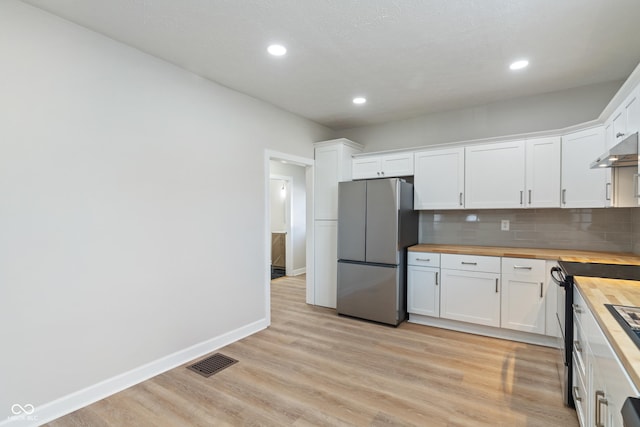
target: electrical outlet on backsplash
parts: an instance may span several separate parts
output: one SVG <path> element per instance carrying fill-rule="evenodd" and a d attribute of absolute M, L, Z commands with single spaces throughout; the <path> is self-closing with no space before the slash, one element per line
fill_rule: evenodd
<path fill-rule="evenodd" d="M 589 250 L 619 252 L 634 252 L 640 255 L 640 208 L 612 208 L 590 209 L 583 209 L 467 210 L 420 211 L 420 243 L 447 244 L 460 244 L 486 246 L 500 246 Z M 502 220 L 509 220 L 509 231 L 501 231 Z"/>

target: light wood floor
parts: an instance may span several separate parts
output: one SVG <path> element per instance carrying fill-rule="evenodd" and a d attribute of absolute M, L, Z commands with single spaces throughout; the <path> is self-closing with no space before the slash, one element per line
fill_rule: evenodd
<path fill-rule="evenodd" d="M 337 316 L 334 310 L 305 305 L 304 275 L 299 278 L 281 278 L 272 282 L 272 327 L 219 350 L 240 362 L 207 379 L 183 367 L 174 369 L 50 423 L 51 426 L 287 426 L 546 426 L 578 426 L 575 412 L 562 406 L 559 381 L 559 354 L 558 350 L 403 323 L 394 328 Z"/>

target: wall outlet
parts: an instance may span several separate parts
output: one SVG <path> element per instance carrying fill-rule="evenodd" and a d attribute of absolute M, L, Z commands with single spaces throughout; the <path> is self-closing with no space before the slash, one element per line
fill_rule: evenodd
<path fill-rule="evenodd" d="M 510 221 L 508 220 L 501 220 L 501 230 L 504 231 L 509 231 L 510 227 Z"/>

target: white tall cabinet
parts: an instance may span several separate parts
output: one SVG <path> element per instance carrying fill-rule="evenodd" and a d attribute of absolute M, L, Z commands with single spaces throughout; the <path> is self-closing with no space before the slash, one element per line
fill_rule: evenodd
<path fill-rule="evenodd" d="M 332 308 L 336 308 L 337 282 L 337 230 L 338 208 L 338 183 L 342 181 L 350 181 L 352 177 L 352 155 L 361 152 L 363 148 L 361 145 L 347 139 L 342 138 L 314 144 L 315 152 L 314 177 L 314 249 L 313 292 L 306 297 L 308 303 Z"/>

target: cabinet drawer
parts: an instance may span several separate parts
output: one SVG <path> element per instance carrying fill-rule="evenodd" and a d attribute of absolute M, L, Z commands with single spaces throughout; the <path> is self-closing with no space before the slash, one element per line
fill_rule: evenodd
<path fill-rule="evenodd" d="M 575 286 L 574 285 L 573 296 L 573 311 L 574 323 L 578 323 L 585 333 L 587 332 L 590 326 L 586 323 L 587 319 L 587 311 L 589 310 L 583 298 Z"/>
<path fill-rule="evenodd" d="M 574 380 L 572 386 L 572 393 L 580 426 L 586 426 L 587 424 L 586 415 L 587 417 L 587 402 L 588 398 L 587 391 L 585 384 L 584 378 L 579 375 L 576 368 L 575 358 L 574 357 L 573 370 L 573 376 Z"/>
<path fill-rule="evenodd" d="M 408 254 L 408 265 L 424 266 L 433 267 L 440 267 L 440 258 L 442 256 L 438 253 L 414 252 L 409 251 Z"/>
<path fill-rule="evenodd" d="M 442 254 L 441 259 L 441 267 L 445 269 L 451 269 L 469 271 L 496 273 L 500 273 L 500 257 L 450 254 Z"/>
<path fill-rule="evenodd" d="M 583 329 L 579 323 L 574 322 L 574 341 L 572 345 L 573 350 L 572 351 L 574 362 L 574 366 L 575 372 L 579 374 L 583 382 L 586 383 L 585 379 L 586 377 L 586 364 L 587 342 L 585 334 Z"/>
<path fill-rule="evenodd" d="M 505 275 L 514 276 L 522 278 L 532 278 L 535 282 L 539 278 L 544 281 L 546 276 L 546 271 L 545 267 L 546 263 L 544 260 L 519 258 L 510 258 L 502 257 L 502 274 Z"/>

